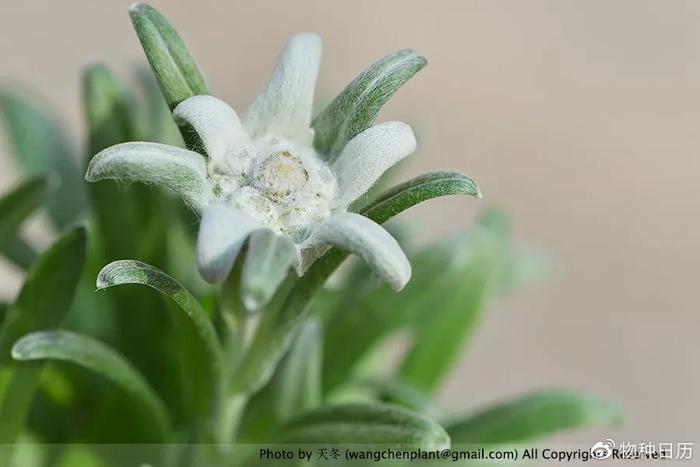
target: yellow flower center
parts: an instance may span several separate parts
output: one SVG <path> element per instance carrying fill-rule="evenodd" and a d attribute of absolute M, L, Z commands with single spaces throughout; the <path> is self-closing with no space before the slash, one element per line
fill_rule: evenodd
<path fill-rule="evenodd" d="M 254 185 L 267 196 L 274 201 L 280 201 L 293 196 L 300 191 L 304 187 L 308 180 L 308 173 L 301 159 L 285 150 L 274 154 L 266 158 L 257 168 L 254 180 Z"/>

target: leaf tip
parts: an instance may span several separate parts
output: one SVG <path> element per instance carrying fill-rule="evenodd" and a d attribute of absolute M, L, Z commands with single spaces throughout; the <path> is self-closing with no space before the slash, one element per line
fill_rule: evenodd
<path fill-rule="evenodd" d="M 90 160 L 85 174 L 84 179 L 89 182 L 94 182 L 98 181 L 102 179 L 102 169 L 105 164 L 104 163 L 103 159 L 105 159 L 104 155 L 109 148 L 106 148 L 94 155 Z"/>
<path fill-rule="evenodd" d="M 252 312 L 260 309 L 269 301 L 269 297 L 267 297 L 263 290 L 258 288 L 247 288 L 242 291 L 242 300 L 244 305 L 247 310 Z"/>
<path fill-rule="evenodd" d="M 120 261 L 115 261 L 108 264 L 103 267 L 99 272 L 96 279 L 96 286 L 97 290 L 102 290 L 110 287 L 115 285 L 114 278 L 115 273 L 113 272 L 116 270 L 124 263 L 124 260 Z"/>
<path fill-rule="evenodd" d="M 96 280 L 96 291 L 104 290 L 105 289 L 109 287 L 111 285 L 100 275 L 99 274 Z"/>
<path fill-rule="evenodd" d="M 409 57 L 415 61 L 421 68 L 427 64 L 427 59 L 422 55 L 415 50 L 416 49 L 406 48 L 407 49 L 402 49 L 391 55 L 402 57 Z"/>
<path fill-rule="evenodd" d="M 54 337 L 54 333 L 51 331 L 39 331 L 25 335 L 17 340 L 13 345 L 11 349 L 11 356 L 14 360 L 23 361 L 35 360 L 37 357 L 35 350 L 37 341 L 45 340 L 49 340 Z"/>
<path fill-rule="evenodd" d="M 100 178 L 96 173 L 96 168 L 97 164 L 96 160 L 99 155 L 99 153 L 93 157 L 90 161 L 86 170 L 84 177 L 85 181 L 90 182 L 97 182 Z"/>
<path fill-rule="evenodd" d="M 143 14 L 149 6 L 148 5 L 143 3 L 135 2 L 136 3 L 132 3 L 129 7 L 129 12 L 130 16 L 132 16 L 138 14 Z"/>
<path fill-rule="evenodd" d="M 412 50 L 413 54 L 415 54 L 415 58 L 418 70 L 420 70 L 425 67 L 428 63 L 428 62 L 427 58 L 422 55 L 418 54 L 417 52 Z"/>
<path fill-rule="evenodd" d="M 451 440 L 447 432 L 440 426 L 440 430 L 436 430 L 432 438 L 427 441 L 428 446 L 427 446 L 429 450 L 444 451 L 442 450 L 450 449 L 451 445 Z"/>
<path fill-rule="evenodd" d="M 82 256 L 86 253 L 86 248 L 88 237 L 88 229 L 86 221 L 82 220 L 75 223 L 71 230 L 62 237 L 61 242 L 65 242 L 64 244 L 72 243 L 75 242 L 75 245 Z"/>
<path fill-rule="evenodd" d="M 20 339 L 13 345 L 11 351 L 11 355 L 14 360 L 20 361 L 24 361 L 29 359 L 29 355 L 25 351 L 23 343 L 23 339 Z"/>

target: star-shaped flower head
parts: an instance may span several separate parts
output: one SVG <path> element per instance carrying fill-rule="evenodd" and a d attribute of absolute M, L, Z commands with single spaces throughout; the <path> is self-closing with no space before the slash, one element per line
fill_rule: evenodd
<path fill-rule="evenodd" d="M 410 278 L 411 267 L 401 247 L 385 229 L 367 217 L 348 211 L 349 205 L 368 191 L 385 171 L 415 150 L 416 141 L 410 126 L 400 122 L 385 122 L 352 134 L 352 128 L 345 129 L 352 137 L 340 147 L 336 144 L 324 144 L 323 135 L 316 135 L 312 126 L 313 95 L 321 56 L 321 40 L 314 34 L 298 34 L 289 40 L 276 65 L 271 81 L 254 102 L 242 120 L 230 106 L 213 96 L 199 95 L 187 98 L 174 108 L 173 117 L 180 126 L 191 127 L 199 137 L 206 155 L 179 147 L 147 142 L 131 142 L 110 147 L 94 156 L 87 169 L 86 180 L 116 179 L 162 185 L 180 194 L 186 203 L 202 216 L 197 243 L 198 264 L 201 275 L 210 282 L 221 282 L 227 277 L 242 247 L 250 236 L 261 231 L 270 231 L 289 247 L 291 264 L 300 275 L 331 245 L 358 255 L 393 288 L 400 290 Z M 318 146 L 326 146 L 325 153 L 318 150 Z"/>

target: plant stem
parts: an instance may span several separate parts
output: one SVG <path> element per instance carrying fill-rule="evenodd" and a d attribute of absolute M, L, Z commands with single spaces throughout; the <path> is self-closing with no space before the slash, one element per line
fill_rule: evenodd
<path fill-rule="evenodd" d="M 273 306 L 263 316 L 250 345 L 236 372 L 232 388 L 234 392 L 251 395 L 258 391 L 270 378 L 279 360 L 287 349 L 298 326 L 302 322 L 309 304 L 318 290 L 347 256 L 346 252 L 334 248 L 314 263 L 302 278 L 294 280 L 290 291 L 289 287 L 281 287 L 272 304 L 281 304 L 281 306 Z"/>
<path fill-rule="evenodd" d="M 222 445 L 225 451 L 227 446 L 235 440 L 240 420 L 248 400 L 248 397 L 244 394 L 237 393 L 229 396 L 226 400 L 222 408 L 220 421 L 218 429 L 218 443 Z"/>

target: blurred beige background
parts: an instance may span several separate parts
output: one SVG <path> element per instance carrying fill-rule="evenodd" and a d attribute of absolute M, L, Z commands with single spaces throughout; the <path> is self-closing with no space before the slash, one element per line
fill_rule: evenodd
<path fill-rule="evenodd" d="M 626 414 L 626 426 L 618 430 L 603 429 L 561 438 L 586 443 L 602 436 L 632 442 L 700 441 L 700 343 L 698 295 L 700 204 L 700 2 L 684 1 L 400 1 L 162 1 L 153 3 L 176 25 L 204 69 L 213 91 L 243 111 L 266 81 L 276 56 L 287 36 L 296 31 L 315 31 L 325 38 L 325 54 L 319 79 L 319 96 L 331 96 L 374 59 L 399 48 L 415 48 L 429 58 L 429 66 L 396 95 L 380 118 L 403 119 L 417 127 L 420 149 L 406 175 L 437 169 L 455 169 L 475 177 L 485 194 L 484 201 L 449 199 L 415 209 L 409 216 L 422 220 L 425 237 L 472 225 L 479 211 L 492 202 L 508 209 L 518 238 L 546 248 L 558 261 L 560 273 L 551 283 L 508 300 L 491 310 L 441 397 L 447 406 L 464 409 L 540 387 L 579 387 L 620 402 Z M 126 76 L 130 67 L 145 61 L 127 15 L 128 1 L 81 0 L 19 2 L 2 0 L 0 11 L 0 75 L 4 83 L 18 82 L 44 96 L 66 119 L 65 123 L 76 136 L 85 134 L 80 118 L 79 77 L 81 67 L 95 60 L 105 61 Z M 10 187 L 15 172 L 3 155 L 0 188 Z M 16 281 L 3 272 L 0 285 L 5 293 L 15 291 Z"/>

